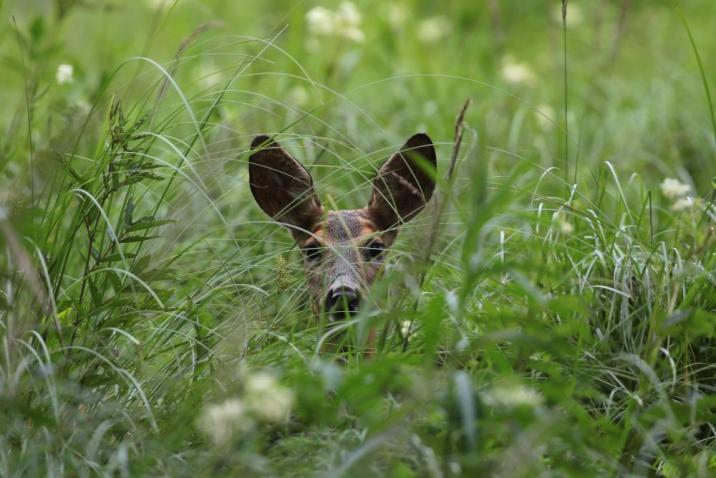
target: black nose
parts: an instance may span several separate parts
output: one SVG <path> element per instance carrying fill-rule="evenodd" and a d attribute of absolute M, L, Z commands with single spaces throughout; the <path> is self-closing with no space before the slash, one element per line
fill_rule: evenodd
<path fill-rule="evenodd" d="M 325 304 L 326 311 L 332 312 L 334 315 L 339 314 L 353 314 L 358 311 L 360 303 L 360 294 L 355 290 L 350 288 L 343 287 L 331 290 L 328 293 Z"/>

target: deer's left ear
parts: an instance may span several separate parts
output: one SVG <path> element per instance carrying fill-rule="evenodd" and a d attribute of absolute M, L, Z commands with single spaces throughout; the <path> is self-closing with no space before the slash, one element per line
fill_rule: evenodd
<path fill-rule="evenodd" d="M 370 217 L 381 230 L 387 230 L 410 220 L 422 210 L 433 194 L 435 183 L 434 179 L 437 167 L 435 150 L 431 140 L 425 133 L 420 133 L 413 136 L 382 166 L 373 182 L 373 190 L 370 202 L 367 208 Z"/>
<path fill-rule="evenodd" d="M 296 241 L 310 235 L 312 228 L 320 221 L 323 212 L 321 204 L 315 192 L 311 175 L 303 166 L 286 152 L 279 144 L 269 137 L 261 135 L 253 139 L 249 163 L 249 177 L 251 190 L 256 201 L 265 213 L 289 228 Z"/>

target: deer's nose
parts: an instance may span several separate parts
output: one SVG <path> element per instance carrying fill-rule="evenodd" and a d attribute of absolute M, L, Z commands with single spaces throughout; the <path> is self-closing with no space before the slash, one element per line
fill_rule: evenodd
<path fill-rule="evenodd" d="M 330 312 L 334 315 L 344 314 L 348 314 L 352 315 L 358 311 L 360 303 L 360 295 L 357 290 L 347 287 L 342 287 L 329 290 L 325 304 L 326 311 Z"/>

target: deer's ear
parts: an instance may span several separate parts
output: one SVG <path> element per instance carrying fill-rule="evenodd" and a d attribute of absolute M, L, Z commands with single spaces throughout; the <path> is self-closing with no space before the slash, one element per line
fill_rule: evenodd
<path fill-rule="evenodd" d="M 387 230 L 410 220 L 422 210 L 431 197 L 435 188 L 436 156 L 432 141 L 426 134 L 419 133 L 413 136 L 382 166 L 373 182 L 373 190 L 370 202 L 367 209 L 372 219 L 380 229 Z"/>
<path fill-rule="evenodd" d="M 306 236 L 321 219 L 323 211 L 321 204 L 315 192 L 311 175 L 300 163 L 293 158 L 277 143 L 267 136 L 261 134 L 252 141 L 249 162 L 249 180 L 252 193 L 256 201 L 263 211 L 280 223 L 289 228 L 296 239 Z"/>

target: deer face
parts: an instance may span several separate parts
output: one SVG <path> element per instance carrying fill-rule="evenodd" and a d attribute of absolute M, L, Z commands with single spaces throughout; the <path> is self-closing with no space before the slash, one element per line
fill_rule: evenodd
<path fill-rule="evenodd" d="M 382 166 L 373 182 L 371 199 L 365 208 L 352 210 L 325 211 L 315 192 L 311 175 L 277 143 L 267 136 L 258 136 L 252 141 L 249 163 L 250 187 L 255 199 L 264 212 L 289 229 L 303 253 L 308 286 L 315 313 L 326 312 L 333 319 L 356 313 L 367 289 L 379 274 L 388 250 L 396 238 L 398 227 L 411 219 L 421 211 L 433 193 L 436 157 L 432 142 L 426 134 L 415 134 Z"/>

